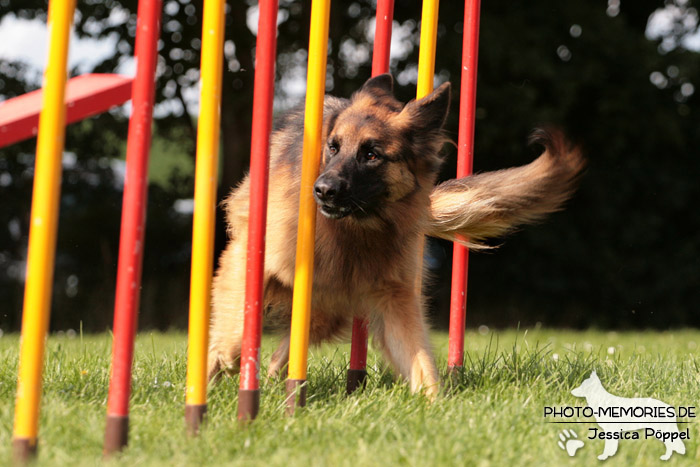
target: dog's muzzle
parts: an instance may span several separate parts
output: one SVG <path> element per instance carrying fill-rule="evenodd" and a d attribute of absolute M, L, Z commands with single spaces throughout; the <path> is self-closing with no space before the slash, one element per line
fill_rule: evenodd
<path fill-rule="evenodd" d="M 351 207 L 343 206 L 339 201 L 341 197 L 341 193 L 345 190 L 344 182 L 340 179 L 333 177 L 328 177 L 322 174 L 314 185 L 314 197 L 320 208 L 321 213 L 326 217 L 332 219 L 340 219 L 352 213 Z"/>

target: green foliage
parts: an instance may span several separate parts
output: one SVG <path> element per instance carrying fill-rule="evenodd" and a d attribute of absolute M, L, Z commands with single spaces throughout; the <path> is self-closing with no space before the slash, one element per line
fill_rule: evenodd
<path fill-rule="evenodd" d="M 526 163 L 533 157 L 524 148 L 527 132 L 544 121 L 562 126 L 583 146 L 590 163 L 578 193 L 564 212 L 553 216 L 541 225 L 510 236 L 494 254 L 472 254 L 468 323 L 511 326 L 519 322 L 580 327 L 657 327 L 700 325 L 695 305 L 700 299 L 700 273 L 695 262 L 700 253 L 700 213 L 694 206 L 699 198 L 700 115 L 693 86 L 700 85 L 698 53 L 682 47 L 683 39 L 698 30 L 693 2 L 642 0 L 613 8 L 605 3 L 540 0 L 520 4 L 498 0 L 482 3 L 475 153 L 476 172 Z M 141 324 L 163 328 L 186 322 L 190 216 L 172 208 L 177 200 L 191 198 L 195 127 L 194 111 L 201 41 L 201 2 L 164 1 L 156 99 L 157 105 L 148 220 Z M 75 165 L 65 168 L 55 281 L 52 329 L 76 328 L 81 319 L 88 329 L 103 329 L 110 321 L 116 263 L 121 190 L 115 159 L 123 159 L 127 123 L 122 111 L 113 111 L 67 128 L 67 151 L 75 155 Z M 248 26 L 255 2 L 232 2 L 228 4 L 222 100 L 222 155 L 220 199 L 242 178 L 248 162 L 255 38 Z M 0 299 L 5 304 L 0 313 L 0 329 L 15 329 L 19 326 L 31 191 L 34 142 L 0 149 Z M 374 1 L 360 0 L 332 5 L 327 91 L 348 97 L 370 74 Z M 95 72 L 115 72 L 133 53 L 137 1 L 133 0 L 79 1 L 75 29 L 79 37 L 115 41 L 114 54 L 94 66 Z M 299 88 L 305 76 L 309 2 L 280 1 L 276 99 L 280 111 L 303 98 Z M 419 37 L 420 2 L 396 0 L 394 30 L 397 44 L 390 67 L 398 82 L 397 95 L 406 101 L 414 96 Z M 454 140 L 457 128 L 463 12 L 461 2 L 441 2 L 436 73 L 439 79 L 453 82 L 453 108 L 447 128 Z M 435 281 L 428 290 L 436 323 L 446 323 L 451 257 L 450 245 L 436 241 L 432 246 Z M 0 97 L 12 97 L 36 88 L 36 72 L 21 63 L 1 62 L 0 67 Z M 1 0 L 0 17 L 46 20 L 45 0 Z M 645 35 L 649 15 L 666 6 L 681 12 L 672 31 L 652 40 Z M 447 148 L 443 179 L 454 176 L 455 150 Z M 217 245 L 222 247 L 225 230 L 219 215 Z"/>

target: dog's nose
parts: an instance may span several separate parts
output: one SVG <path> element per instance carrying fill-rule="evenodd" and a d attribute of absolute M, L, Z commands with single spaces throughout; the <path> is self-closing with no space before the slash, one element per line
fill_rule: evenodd
<path fill-rule="evenodd" d="M 325 202 L 332 201 L 336 196 L 338 192 L 339 188 L 339 184 L 337 181 L 333 181 L 326 178 L 321 178 L 314 184 L 314 191 L 316 198 L 320 201 Z"/>

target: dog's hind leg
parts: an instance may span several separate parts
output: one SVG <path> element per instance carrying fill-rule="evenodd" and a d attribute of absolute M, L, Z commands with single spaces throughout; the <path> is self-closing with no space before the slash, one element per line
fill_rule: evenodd
<path fill-rule="evenodd" d="M 289 359 L 289 347 L 290 337 L 287 333 L 280 341 L 278 347 L 272 355 L 269 367 L 267 373 L 268 377 L 278 377 L 283 369 L 287 364 Z"/>
<path fill-rule="evenodd" d="M 213 280 L 212 303 L 212 311 L 208 360 L 208 376 L 210 380 L 216 377 L 223 371 L 230 374 L 238 371 L 243 331 L 245 290 L 246 236 L 243 235 L 230 241 L 221 256 L 218 270 Z"/>
<path fill-rule="evenodd" d="M 376 313 L 371 322 L 373 332 L 376 345 L 381 349 L 385 357 L 400 374 L 409 381 L 412 392 L 423 391 L 429 398 L 434 399 L 439 390 L 438 376 L 436 366 L 430 348 L 428 336 L 428 327 L 423 315 L 421 302 L 412 287 L 402 286 L 385 289 L 380 295 L 376 296 Z"/>

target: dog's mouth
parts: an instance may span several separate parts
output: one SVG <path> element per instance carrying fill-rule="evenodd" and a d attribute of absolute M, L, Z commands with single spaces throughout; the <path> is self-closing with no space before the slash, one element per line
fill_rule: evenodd
<path fill-rule="evenodd" d="M 329 204 L 321 204 L 320 209 L 321 213 L 327 218 L 332 219 L 340 219 L 349 215 L 352 213 L 352 210 L 348 207 L 337 206 Z"/>

